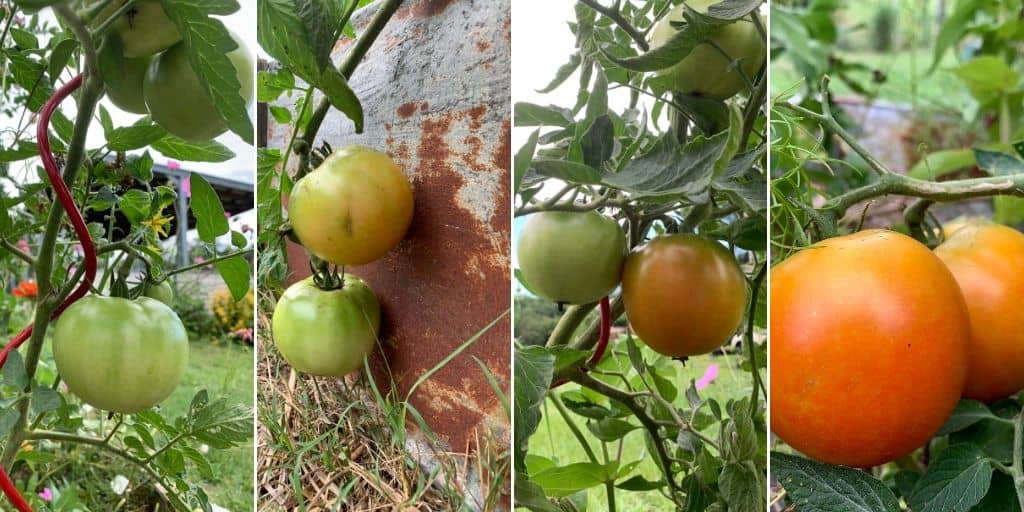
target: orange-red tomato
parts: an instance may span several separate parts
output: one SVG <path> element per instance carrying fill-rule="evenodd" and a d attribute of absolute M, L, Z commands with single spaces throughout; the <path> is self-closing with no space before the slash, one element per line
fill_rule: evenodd
<path fill-rule="evenodd" d="M 774 267 L 770 274 L 770 413 L 772 430 L 792 447 L 811 457 L 829 463 L 866 468 L 888 462 L 922 447 L 941 427 L 959 400 L 967 373 L 969 325 L 966 303 L 950 271 L 926 246 L 905 235 L 883 230 L 869 230 L 823 241 L 796 254 Z"/>
<path fill-rule="evenodd" d="M 623 274 L 622 292 L 626 315 L 634 331 L 652 349 L 664 355 L 679 357 L 707 353 L 717 348 L 734 333 L 742 319 L 746 302 L 746 280 L 734 257 L 720 243 L 692 235 L 681 234 L 655 238 L 627 258 Z"/>
<path fill-rule="evenodd" d="M 945 242 L 935 249 L 935 254 L 944 261 L 958 282 L 965 298 L 971 322 L 970 363 L 963 397 L 987 402 L 1006 397 L 1024 388 L 1024 234 L 1008 227 L 986 223 L 972 223 L 958 229 Z"/>

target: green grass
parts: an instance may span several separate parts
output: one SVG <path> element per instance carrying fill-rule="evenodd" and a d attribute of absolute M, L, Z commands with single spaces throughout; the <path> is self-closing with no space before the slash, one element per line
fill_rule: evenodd
<path fill-rule="evenodd" d="M 186 414 L 194 394 L 201 389 L 206 389 L 212 398 L 224 398 L 232 402 L 253 406 L 253 393 L 254 385 L 252 348 L 232 343 L 212 344 L 203 339 L 190 343 L 190 361 L 181 384 L 162 405 L 162 413 L 172 419 Z M 226 450 L 212 450 L 207 454 L 215 474 L 219 476 L 219 481 L 207 483 L 204 488 L 214 503 L 235 512 L 253 510 L 253 478 L 254 474 L 253 447 L 251 443 Z"/>
<path fill-rule="evenodd" d="M 675 365 L 676 373 L 675 382 L 679 391 L 675 403 L 687 408 L 684 391 L 689 382 L 700 378 L 711 363 L 717 363 L 719 367 L 718 377 L 711 385 L 700 392 L 702 399 L 716 399 L 722 406 L 731 398 L 737 399 L 748 395 L 751 390 L 750 374 L 737 367 L 743 361 L 737 355 L 715 356 L 706 355 L 690 358 L 685 365 Z M 543 417 L 537 431 L 530 439 L 530 453 L 551 459 L 562 465 L 578 462 L 589 462 L 586 454 L 555 407 L 547 400 L 543 409 Z M 628 434 L 624 439 L 621 461 L 625 463 L 646 457 L 636 470 L 649 480 L 657 480 L 662 476 L 656 461 L 647 455 L 642 432 L 638 430 Z M 674 510 L 672 503 L 656 491 L 644 492 L 632 492 L 615 489 L 617 510 Z M 590 489 L 588 495 L 588 510 L 608 510 L 606 488 L 599 486 Z M 573 415 L 573 420 L 589 439 L 596 453 L 601 453 L 600 445 L 585 429 L 585 418 Z M 570 383 L 559 388 L 559 392 L 573 391 L 579 389 L 578 385 Z M 717 439 L 717 423 L 703 433 Z M 614 444 L 608 444 L 608 451 L 613 456 L 618 447 Z M 646 358 L 650 361 L 653 353 L 644 348 Z"/>

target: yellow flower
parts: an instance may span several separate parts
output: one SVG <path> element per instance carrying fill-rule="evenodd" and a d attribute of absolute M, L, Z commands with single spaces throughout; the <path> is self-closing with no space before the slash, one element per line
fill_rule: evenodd
<path fill-rule="evenodd" d="M 168 235 L 168 231 L 171 218 L 169 217 L 164 217 L 161 212 L 157 212 L 155 215 L 148 219 L 142 221 L 141 224 L 152 232 L 155 236 L 159 237 Z"/>

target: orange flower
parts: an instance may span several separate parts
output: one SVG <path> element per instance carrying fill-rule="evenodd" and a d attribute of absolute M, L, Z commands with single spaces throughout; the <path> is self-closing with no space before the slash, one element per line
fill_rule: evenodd
<path fill-rule="evenodd" d="M 13 292 L 16 297 L 31 298 L 37 297 L 38 293 L 38 287 L 34 280 L 20 282 Z"/>

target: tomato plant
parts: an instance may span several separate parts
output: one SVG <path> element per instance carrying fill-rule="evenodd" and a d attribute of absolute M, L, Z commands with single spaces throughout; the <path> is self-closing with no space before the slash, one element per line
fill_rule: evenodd
<path fill-rule="evenodd" d="M 150 64 L 150 58 L 139 58 L 137 59 L 120 59 L 119 62 L 123 63 L 123 68 L 119 74 L 105 83 L 106 89 L 106 97 L 117 107 L 128 112 L 139 114 L 148 114 L 143 92 L 143 85 L 145 76 Z"/>
<path fill-rule="evenodd" d="M 172 303 L 169 280 L 181 281 L 211 265 L 234 295 L 244 296 L 251 283 L 244 234 L 231 231 L 219 194 L 203 175 L 156 165 L 156 158 L 218 163 L 235 157 L 233 152 L 219 142 L 188 143 L 145 118 L 127 122 L 100 103 L 107 87 L 128 110 L 141 96 L 141 66 L 123 58 L 130 39 L 116 30 L 122 16 L 138 9 L 135 30 L 156 10 L 186 41 L 206 88 L 208 75 L 218 75 L 216 95 L 224 100 L 215 108 L 243 137 L 251 140 L 252 126 L 233 78 L 220 76 L 232 65 L 224 53 L 232 39 L 218 16 L 230 16 L 240 7 L 233 1 L 197 6 L 177 2 L 78 2 L 18 2 L 5 8 L 0 43 L 5 80 L 0 81 L 2 130 L 0 140 L 0 251 L 18 264 L 1 268 L 3 281 L 30 277 L 37 286 L 18 300 L 31 301 L 30 316 L 13 316 L 9 301 L 0 306 L 4 332 L 13 338 L 0 353 L 3 369 L 2 445 L 0 487 L 15 510 L 107 510 L 126 505 L 185 511 L 208 510 L 228 496 L 215 482 L 211 462 L 252 439 L 251 405 L 226 398 L 232 387 L 218 388 L 217 397 L 191 383 L 178 386 L 186 368 L 197 364 L 188 360 L 189 343 L 182 320 L 164 301 Z M 196 228 L 192 252 L 205 260 L 194 265 L 189 254 L 176 254 L 169 227 L 186 236 L 189 222 Z M 151 42 L 162 33 L 155 28 L 135 35 L 139 43 Z M 109 481 L 127 474 L 128 485 L 113 491 Z M 230 487 L 251 484 L 231 481 Z"/>
<path fill-rule="evenodd" d="M 970 316 L 970 355 L 967 380 L 963 393 L 964 398 L 990 402 L 1007 397 L 1024 389 L 1024 332 L 1019 327 L 1020 298 L 1024 296 L 1024 275 L 1019 271 L 1024 263 L 1024 233 L 1005 226 L 985 223 L 972 223 L 958 229 L 935 249 L 935 254 L 944 261 L 956 279 L 964 296 Z"/>
<path fill-rule="evenodd" d="M 539 295 L 558 303 L 573 304 L 590 304 L 609 294 L 620 282 L 626 247 L 625 235 L 617 222 L 594 211 L 586 212 L 560 212 L 550 211 L 533 214 L 523 227 L 518 243 L 519 268 L 523 279 Z"/>
<path fill-rule="evenodd" d="M 716 241 L 686 234 L 655 237 L 631 254 L 625 265 L 622 288 L 624 310 L 635 333 L 656 352 L 672 357 L 690 356 L 708 353 L 720 347 L 739 328 L 747 301 L 747 282 L 742 270 L 731 253 Z"/>
<path fill-rule="evenodd" d="M 333 290 L 323 290 L 318 288 L 311 277 L 295 283 L 286 290 L 277 303 L 273 314 L 272 332 L 276 346 L 285 360 L 296 369 L 313 375 L 341 377 L 361 368 L 364 359 L 375 346 L 380 324 L 380 308 L 376 297 L 368 285 L 356 276 L 350 274 L 345 276 L 340 288 Z"/>
<path fill-rule="evenodd" d="M 174 295 L 174 291 L 169 281 L 165 281 L 155 284 L 148 282 L 145 283 L 144 296 L 155 299 L 169 306 L 173 306 Z"/>
<path fill-rule="evenodd" d="M 1024 150 L 1019 143 L 1021 94 L 1019 2 L 977 1 L 951 4 L 927 2 L 871 6 L 823 2 L 772 4 L 772 232 L 773 266 L 771 272 L 771 402 L 773 503 L 799 512 L 859 510 L 934 512 L 945 510 L 1020 510 L 1024 500 L 1022 387 L 1014 330 L 1006 325 L 1019 317 L 1019 307 L 1005 306 L 1019 290 L 1019 257 L 1012 241 L 1023 237 L 1010 208 L 1024 195 Z M 1009 225 L 983 228 L 990 218 Z"/>
<path fill-rule="evenodd" d="M 758 37 L 755 46 L 765 47 L 761 8 L 756 2 L 727 1 L 703 15 L 685 11 L 687 24 L 666 22 L 684 9 L 681 2 L 617 2 L 609 6 L 586 0 L 575 5 L 575 20 L 567 20 L 576 42 L 569 61 L 541 91 L 575 99 L 575 103 L 547 106 L 530 98 L 514 98 L 515 125 L 524 143 L 514 157 L 518 294 L 516 299 L 515 408 L 513 435 L 516 505 L 533 510 L 765 510 L 765 387 L 760 384 L 766 363 L 764 293 L 766 241 L 765 116 L 766 71 L 756 55 L 715 55 L 723 68 L 750 71 L 732 92 L 721 89 L 708 60 L 699 71 L 689 67 L 717 37 L 728 37 L 730 50 L 748 45 L 729 36 L 739 26 L 750 26 Z M 544 324 L 544 303 L 550 300 L 573 304 Z M 672 33 L 664 45 L 648 44 L 657 25 Z M 675 66 L 683 81 L 659 71 Z"/>
<path fill-rule="evenodd" d="M 288 211 L 292 229 L 305 248 L 322 259 L 338 265 L 355 265 L 368 263 L 377 259 L 397 245 L 405 234 L 412 220 L 413 208 L 412 190 L 405 175 L 389 156 L 379 151 L 361 146 L 349 146 L 333 152 L 314 170 L 296 182 L 289 197 Z"/>
<path fill-rule="evenodd" d="M 128 414 L 137 413 L 158 404 L 171 394 L 180 381 L 188 361 L 188 338 L 183 324 L 167 305 L 147 297 L 130 300 L 122 297 L 87 297 L 75 303 L 62 314 L 54 330 L 53 349 L 56 366 L 68 388 L 85 402 L 99 409 Z"/>

